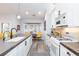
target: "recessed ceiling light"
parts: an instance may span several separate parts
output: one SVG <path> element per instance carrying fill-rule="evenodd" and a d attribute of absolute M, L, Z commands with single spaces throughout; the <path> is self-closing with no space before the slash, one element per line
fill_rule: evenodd
<path fill-rule="evenodd" d="M 38 14 L 41 15 L 41 11 L 39 11 Z"/>
<path fill-rule="evenodd" d="M 17 19 L 21 19 L 21 16 L 19 15 L 18 14 Z"/>
<path fill-rule="evenodd" d="M 30 13 L 27 11 L 24 13 L 27 15 Z"/>

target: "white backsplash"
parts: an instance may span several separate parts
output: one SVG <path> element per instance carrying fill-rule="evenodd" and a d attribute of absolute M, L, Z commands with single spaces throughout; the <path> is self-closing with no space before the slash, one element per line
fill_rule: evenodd
<path fill-rule="evenodd" d="M 79 28 L 74 28 L 76 29 L 72 28 L 70 28 L 68 29 L 63 31 L 62 36 L 62 37 L 69 38 L 73 40 L 78 40 L 79 42 Z"/>

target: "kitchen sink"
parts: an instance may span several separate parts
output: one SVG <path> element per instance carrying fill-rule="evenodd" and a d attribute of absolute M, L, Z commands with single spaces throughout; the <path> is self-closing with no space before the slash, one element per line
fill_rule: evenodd
<path fill-rule="evenodd" d="M 23 39 L 25 37 L 18 37 L 5 41 L 8 42 L 17 42 Z"/>

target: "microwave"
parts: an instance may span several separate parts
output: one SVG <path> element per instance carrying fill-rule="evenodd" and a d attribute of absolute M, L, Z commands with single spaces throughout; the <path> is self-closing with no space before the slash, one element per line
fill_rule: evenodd
<path fill-rule="evenodd" d="M 60 20 L 56 22 L 56 25 L 60 24 Z"/>

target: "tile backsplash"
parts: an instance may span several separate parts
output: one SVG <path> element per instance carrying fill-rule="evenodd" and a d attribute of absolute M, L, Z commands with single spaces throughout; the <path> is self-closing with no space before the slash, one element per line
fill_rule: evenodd
<path fill-rule="evenodd" d="M 79 28 L 77 27 L 69 27 L 65 28 L 61 27 L 58 27 L 54 29 L 54 33 L 55 32 L 61 33 L 59 34 L 63 36 L 61 37 L 67 37 L 72 39 L 76 39 L 79 40 Z"/>
<path fill-rule="evenodd" d="M 73 39 L 75 39 L 79 40 L 79 28 L 78 27 L 75 27 L 71 28 L 64 28 L 62 32 L 62 36 L 67 36 Z"/>

